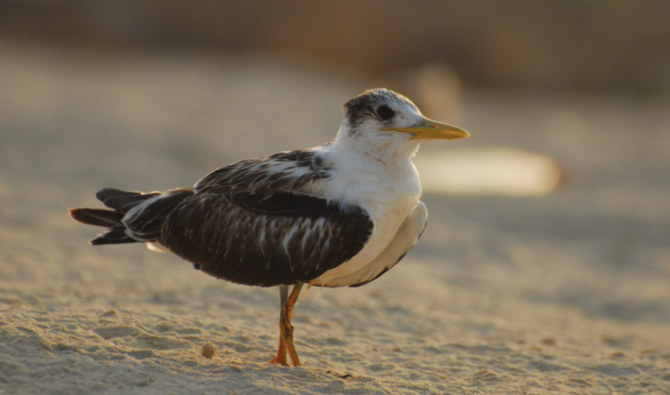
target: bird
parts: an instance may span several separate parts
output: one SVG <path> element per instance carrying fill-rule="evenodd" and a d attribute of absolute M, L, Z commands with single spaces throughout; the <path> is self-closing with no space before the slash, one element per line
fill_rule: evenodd
<path fill-rule="evenodd" d="M 344 117 L 333 140 L 315 147 L 277 153 L 264 157 L 238 161 L 212 171 L 192 187 L 145 193 L 106 188 L 99 190 L 95 195 L 107 208 L 74 208 L 68 212 L 78 222 L 107 228 L 106 232 L 91 240 L 92 245 L 146 243 L 150 249 L 171 252 L 193 264 L 194 268 L 221 279 L 240 284 L 265 287 L 278 286 L 280 296 L 279 343 L 277 352 L 271 363 L 296 366 L 301 364 L 294 342 L 293 310 L 304 286 L 335 287 L 358 287 L 377 279 L 398 263 L 417 242 L 426 227 L 428 215 L 426 206 L 420 199 L 422 191 L 418 172 L 412 161 L 422 142 L 440 139 L 452 140 L 469 137 L 469 133 L 461 128 L 427 118 L 410 99 L 387 88 L 368 89 L 344 103 Z"/>

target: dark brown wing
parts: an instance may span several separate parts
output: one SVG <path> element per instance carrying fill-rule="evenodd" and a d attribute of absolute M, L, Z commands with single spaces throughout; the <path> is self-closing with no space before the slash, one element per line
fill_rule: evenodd
<path fill-rule="evenodd" d="M 194 186 L 195 194 L 170 213 L 162 226 L 160 242 L 170 250 L 209 274 L 242 284 L 268 286 L 308 281 L 352 258 L 368 240 L 374 225 L 368 213 L 359 207 L 328 202 L 325 198 L 303 193 L 311 182 L 329 178 L 331 169 L 319 155 L 320 147 L 313 149 L 279 153 L 268 157 L 237 162 L 212 172 Z"/>
<path fill-rule="evenodd" d="M 248 285 L 268 286 L 306 282 L 350 259 L 363 248 L 373 230 L 373 222 L 366 211 L 356 206 L 335 204 L 319 197 L 281 192 L 270 195 L 243 193 L 224 194 L 201 191 L 183 203 L 167 217 L 162 228 L 160 242 L 174 253 L 191 262 L 198 268 L 216 277 Z"/>
<path fill-rule="evenodd" d="M 310 182 L 329 177 L 330 168 L 326 165 L 316 150 L 312 149 L 278 153 L 264 158 L 246 160 L 234 163 L 213 171 L 197 183 L 193 188 L 198 192 L 206 192 L 230 194 L 241 193 L 261 195 L 266 197 L 280 191 L 292 191 L 301 187 Z"/>

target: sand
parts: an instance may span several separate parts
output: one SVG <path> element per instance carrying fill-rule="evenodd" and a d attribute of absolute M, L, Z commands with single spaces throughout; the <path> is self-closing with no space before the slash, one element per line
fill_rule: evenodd
<path fill-rule="evenodd" d="M 210 278 L 174 256 L 150 252 L 140 245 L 88 247 L 97 230 L 79 225 L 66 216 L 69 207 L 96 205 L 94 191 L 106 186 L 149 191 L 190 185 L 210 170 L 234 160 L 318 144 L 332 137 L 341 118 L 341 103 L 365 88 L 379 85 L 376 81 L 261 56 L 213 56 L 194 52 L 113 57 L 2 42 L 0 46 L 0 364 L 0 392 L 9 394 L 136 393 L 308 394 L 315 393 L 670 393 L 670 114 L 664 101 L 466 92 L 458 98 L 462 112 L 427 115 L 467 127 L 473 138 L 460 142 L 435 142 L 423 149 L 428 155 L 500 147 L 549 156 L 562 166 L 560 188 L 544 196 L 425 193 L 430 213 L 429 227 L 418 246 L 392 271 L 364 288 L 311 289 L 295 310 L 296 343 L 305 365 L 291 369 L 268 364 L 277 344 L 278 290 L 240 286 Z M 438 171 L 468 173 L 465 161 Z"/>

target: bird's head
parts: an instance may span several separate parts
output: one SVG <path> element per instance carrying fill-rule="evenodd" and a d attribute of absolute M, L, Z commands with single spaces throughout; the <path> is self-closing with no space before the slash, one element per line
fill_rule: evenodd
<path fill-rule="evenodd" d="M 404 96 L 384 88 L 368 90 L 348 101 L 344 106 L 346 113 L 343 123 L 338 134 L 338 139 L 344 138 L 357 140 L 360 144 L 370 143 L 379 144 L 381 148 L 408 146 L 416 147 L 422 140 L 447 139 L 456 139 L 468 137 L 469 133 L 460 128 L 430 119 L 424 116 L 413 102 Z"/>

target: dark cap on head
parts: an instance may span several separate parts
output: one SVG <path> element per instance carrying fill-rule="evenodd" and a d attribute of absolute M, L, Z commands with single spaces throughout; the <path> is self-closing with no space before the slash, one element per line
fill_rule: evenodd
<path fill-rule="evenodd" d="M 348 101 L 344 105 L 346 112 L 345 117 L 351 127 L 358 126 L 365 118 L 376 118 L 382 121 L 390 119 L 393 115 L 393 104 L 400 102 L 411 102 L 406 97 L 391 90 L 385 88 L 369 89 Z"/>

